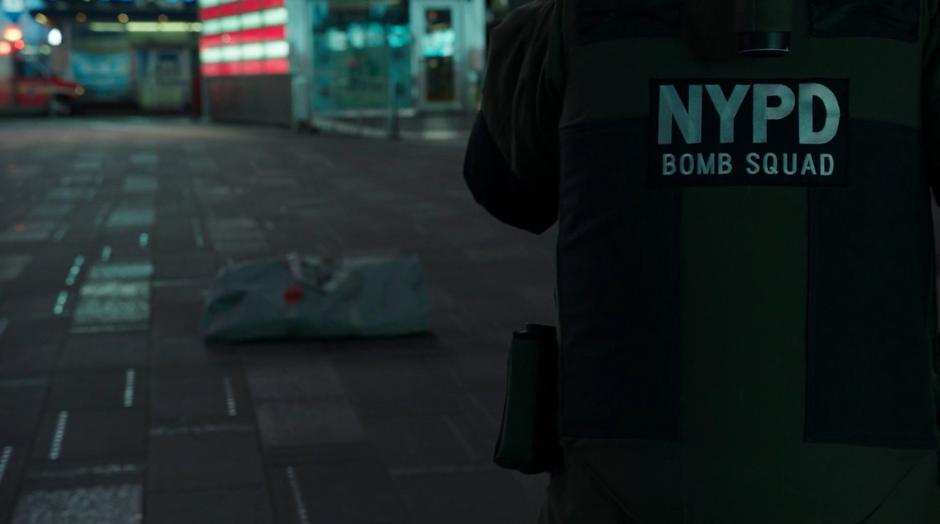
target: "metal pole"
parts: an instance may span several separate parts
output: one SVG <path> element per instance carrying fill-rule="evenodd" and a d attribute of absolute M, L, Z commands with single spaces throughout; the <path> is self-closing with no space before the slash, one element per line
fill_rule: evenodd
<path fill-rule="evenodd" d="M 399 90 L 398 81 L 394 74 L 393 61 L 395 54 L 389 38 L 389 27 L 387 23 L 385 26 L 385 43 L 387 51 L 388 77 L 389 110 L 387 135 L 389 140 L 396 141 L 400 139 L 399 111 L 398 110 L 398 94 Z"/>

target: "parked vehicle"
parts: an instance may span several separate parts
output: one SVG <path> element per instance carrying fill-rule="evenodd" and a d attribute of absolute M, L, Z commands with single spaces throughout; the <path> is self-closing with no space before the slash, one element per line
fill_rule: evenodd
<path fill-rule="evenodd" d="M 0 114 L 13 113 L 46 113 L 52 116 L 68 116 L 74 113 L 79 100 L 86 92 L 80 84 L 59 78 L 46 66 L 35 58 L 22 55 L 13 46 L 1 46 L 6 42 L 0 42 L 0 97 Z M 6 54 L 3 47 L 8 47 Z"/>

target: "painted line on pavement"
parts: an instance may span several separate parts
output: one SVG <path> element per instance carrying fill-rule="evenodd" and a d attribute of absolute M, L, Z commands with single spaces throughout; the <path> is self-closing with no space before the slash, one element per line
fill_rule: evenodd
<path fill-rule="evenodd" d="M 13 452 L 13 448 L 11 446 L 3 447 L 2 453 L 0 456 L 0 483 L 1 485 L 5 475 L 5 473 L 11 460 Z"/>
<path fill-rule="evenodd" d="M 112 250 L 111 246 L 107 245 L 102 248 L 101 255 L 100 254 L 101 261 L 106 262 L 110 260 L 112 254 Z"/>
<path fill-rule="evenodd" d="M 229 416 L 233 417 L 237 415 L 237 406 L 236 401 L 234 395 L 232 384 L 230 378 L 226 376 L 223 381 L 225 391 L 226 399 L 227 412 Z"/>
<path fill-rule="evenodd" d="M 129 408 L 133 406 L 134 402 L 136 371 L 132 368 L 126 370 L 124 395 L 123 398 L 125 408 Z"/>
<path fill-rule="evenodd" d="M 193 219 L 192 222 L 193 231 L 197 248 L 205 248 L 205 238 L 201 227 L 197 219 Z"/>
<path fill-rule="evenodd" d="M 443 416 L 443 420 L 469 457 L 474 457 L 476 454 L 474 448 L 465 437 L 463 433 L 454 421 L 449 416 Z"/>
<path fill-rule="evenodd" d="M 69 270 L 69 272 L 65 281 L 67 286 L 73 286 L 76 282 L 79 275 L 84 264 L 85 259 L 82 255 L 78 255 L 74 260 L 72 265 Z"/>
<path fill-rule="evenodd" d="M 288 466 L 286 472 L 288 481 L 294 501 L 298 519 L 301 524 L 310 524 L 308 511 L 302 497 L 299 483 L 293 466 Z"/>
<path fill-rule="evenodd" d="M 69 292 L 63 289 L 59 294 L 57 298 L 56 303 L 53 310 L 54 314 L 58 316 L 63 314 L 69 297 Z"/>
<path fill-rule="evenodd" d="M 56 242 L 61 242 L 64 238 L 70 228 L 71 227 L 67 224 L 59 228 L 53 235 L 53 240 Z"/>
<path fill-rule="evenodd" d="M 49 459 L 53 461 L 58 460 L 61 456 L 61 450 L 64 440 L 66 432 L 68 417 L 68 411 L 60 411 L 57 421 L 56 427 L 49 454 Z"/>

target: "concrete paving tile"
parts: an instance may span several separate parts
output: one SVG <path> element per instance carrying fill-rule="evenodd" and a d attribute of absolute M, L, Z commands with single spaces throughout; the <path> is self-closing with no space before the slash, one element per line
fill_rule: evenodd
<path fill-rule="evenodd" d="M 117 260 L 106 262 L 95 262 L 91 267 L 86 278 L 90 281 L 100 281 L 102 282 L 120 280 L 121 281 L 144 281 L 150 278 L 154 271 L 153 265 L 150 261 L 144 260 L 136 261 Z"/>
<path fill-rule="evenodd" d="M 267 251 L 268 247 L 264 233 L 253 219 L 245 218 L 232 218 L 230 219 L 213 219 L 208 222 L 207 227 L 212 244 L 216 251 L 228 255 L 259 253 Z"/>
<path fill-rule="evenodd" d="M 395 478 L 414 524 L 437 524 L 443 522 L 455 524 L 515 524 L 535 521 L 537 516 L 527 501 L 527 493 L 513 478 L 508 471 L 493 470 L 474 472 L 436 473 L 401 476 Z"/>
<path fill-rule="evenodd" d="M 531 514 L 536 515 L 539 513 L 547 498 L 547 490 L 550 478 L 548 474 L 532 475 L 527 475 L 516 472 L 511 472 L 511 475 L 527 494 L 526 500 Z"/>
<path fill-rule="evenodd" d="M 6 379 L 0 378 L 0 443 L 21 445 L 31 442 L 37 428 L 47 391 L 47 379 Z"/>
<path fill-rule="evenodd" d="M 146 469 L 146 465 L 139 459 L 133 461 L 119 460 L 112 461 L 97 459 L 87 460 L 44 462 L 32 462 L 22 476 L 20 490 L 45 490 L 62 489 L 121 484 L 132 484 L 139 485 L 143 484 Z"/>
<path fill-rule="evenodd" d="M 149 227 L 153 226 L 155 219 L 155 212 L 152 206 L 135 206 L 123 205 L 110 213 L 105 226 L 110 229 L 127 228 L 136 228 Z"/>
<path fill-rule="evenodd" d="M 169 252 L 179 252 L 192 251 L 204 247 L 197 245 L 196 240 L 192 232 L 180 231 L 178 232 L 151 232 L 149 242 L 149 249 L 154 251 Z"/>
<path fill-rule="evenodd" d="M 193 220 L 198 221 L 199 217 L 196 208 L 189 203 L 184 202 L 163 204 L 165 203 L 160 202 L 157 208 L 157 220 L 153 232 L 157 235 L 188 235 L 191 239 L 193 235 Z"/>
<path fill-rule="evenodd" d="M 447 357 L 449 365 L 455 375 L 464 383 L 471 382 L 475 383 L 484 382 L 495 384 L 500 384 L 505 382 L 507 367 L 507 352 L 500 353 L 496 352 L 480 353 L 472 353 L 464 352 L 451 354 Z"/>
<path fill-rule="evenodd" d="M 315 445 L 268 447 L 263 448 L 264 462 L 267 466 L 306 464 L 343 463 L 356 462 L 381 462 L 382 458 L 380 453 L 369 441 L 361 441 L 324 443 Z"/>
<path fill-rule="evenodd" d="M 101 184 L 103 180 L 103 176 L 99 174 L 85 173 L 78 174 L 70 174 L 63 176 L 60 180 L 60 185 L 67 187 L 89 187 L 89 186 L 93 187 Z"/>
<path fill-rule="evenodd" d="M 27 319 L 37 319 L 50 318 L 56 315 L 56 306 L 58 298 L 62 290 L 56 290 L 37 295 L 21 296 L 6 296 L 0 305 L 0 317 L 4 317 L 12 319 L 22 318 Z M 8 289 L 7 293 L 11 293 Z"/>
<path fill-rule="evenodd" d="M 201 307 L 205 300 L 206 295 L 211 284 L 210 278 L 200 278 L 198 279 L 160 280 L 152 282 L 151 293 L 151 303 L 157 310 L 161 306 L 171 306 L 177 304 L 197 304 Z"/>
<path fill-rule="evenodd" d="M 363 424 L 372 444 L 380 451 L 385 462 L 392 469 L 401 469 L 455 467 L 489 463 L 492 457 L 492 449 L 486 454 L 481 454 L 479 449 L 458 425 L 453 415 L 392 416 L 363 418 Z"/>
<path fill-rule="evenodd" d="M 255 405 L 263 444 L 267 447 L 295 447 L 334 443 L 357 442 L 365 438 L 363 427 L 357 414 L 349 403 L 343 400 L 312 400 L 300 402 L 266 402 Z"/>
<path fill-rule="evenodd" d="M 266 524 L 274 522 L 272 506 L 266 490 L 262 487 L 256 488 L 236 488 L 194 491 L 150 492 L 147 497 L 146 521 L 150 524 L 199 524 L 214 523 L 237 524 Z"/>
<path fill-rule="evenodd" d="M 132 460 L 139 459 L 146 455 L 147 430 L 145 413 L 141 408 L 109 411 L 85 411 L 59 410 L 47 412 L 43 417 L 33 450 L 33 459 L 39 463 L 63 463 L 93 460 L 109 461 Z"/>
<path fill-rule="evenodd" d="M 157 178 L 153 176 L 139 175 L 130 175 L 124 178 L 123 187 L 123 191 L 126 193 L 139 194 L 147 194 L 156 192 L 159 187 L 159 182 Z"/>
<path fill-rule="evenodd" d="M 28 448 L 10 445 L 0 438 L 0 522 L 9 522 L 11 517 L 22 476 L 26 467 L 28 455 Z"/>
<path fill-rule="evenodd" d="M 152 326 L 151 331 L 155 337 L 174 337 L 199 336 L 202 332 L 200 323 L 202 316 L 203 304 L 197 300 L 196 301 L 182 302 L 154 304 L 151 309 L 152 313 Z"/>
<path fill-rule="evenodd" d="M 0 232 L 0 243 L 29 242 L 40 242 L 48 239 L 57 226 L 57 222 L 43 221 L 24 221 L 13 224 L 8 228 Z"/>
<path fill-rule="evenodd" d="M 342 377 L 351 402 L 362 415 L 393 412 L 414 414 L 451 413 L 459 405 L 461 393 L 453 384 L 444 382 L 435 371 L 441 364 L 402 355 L 389 356 L 374 353 L 360 354 L 342 354 L 333 356 L 334 364 Z"/>
<path fill-rule="evenodd" d="M 60 373 L 53 379 L 46 410 L 110 410 L 129 409 L 138 406 L 146 406 L 148 402 L 148 370 L 144 368 L 129 368 L 124 370 L 118 369 L 94 372 L 80 372 Z"/>
<path fill-rule="evenodd" d="M 151 420 L 154 425 L 182 426 L 210 422 L 223 421 L 229 423 L 240 423 L 252 420 L 252 407 L 248 400 L 248 393 L 240 371 L 237 367 L 230 366 L 222 368 L 212 368 L 198 371 L 194 370 L 180 371 L 173 369 L 160 369 L 154 371 L 151 381 L 150 412 Z"/>
<path fill-rule="evenodd" d="M 167 253 L 158 251 L 154 255 L 153 260 L 155 268 L 154 281 L 190 278 L 205 278 L 214 277 L 222 265 L 222 261 L 216 254 L 209 252 L 187 253 Z"/>
<path fill-rule="evenodd" d="M 97 190 L 92 188 L 80 187 L 60 187 L 53 190 L 47 194 L 47 198 L 54 201 L 75 202 L 93 199 L 97 194 Z"/>
<path fill-rule="evenodd" d="M 75 208 L 74 204 L 67 202 L 58 202 L 54 200 L 41 203 L 35 206 L 27 213 L 25 218 L 29 220 L 35 220 L 40 221 L 45 220 L 56 221 L 63 220 Z"/>
<path fill-rule="evenodd" d="M 29 255 L 2 255 L 0 258 L 0 281 L 9 281 L 14 280 L 19 277 L 23 270 L 29 263 L 32 257 Z"/>
<path fill-rule="evenodd" d="M 148 281 L 121 280 L 93 280 L 82 285 L 79 294 L 78 301 L 74 314 L 74 327 L 139 325 L 148 323 L 150 313 L 149 299 L 150 295 L 150 286 Z"/>
<path fill-rule="evenodd" d="M 0 255 L 32 255 L 16 280 L 1 283 L 3 300 L 57 293 L 77 253 L 89 259 L 76 286 L 90 282 L 86 273 L 105 245 L 111 246 L 111 263 L 152 259 L 151 289 L 149 322 L 138 324 L 143 344 L 95 335 L 68 335 L 80 287 L 73 290 L 63 317 L 36 321 L 12 318 L 8 332 L 0 337 L 0 376 L 34 379 L 47 376 L 60 348 L 64 348 L 57 378 L 102 372 L 100 392 L 64 393 L 79 387 L 83 379 L 56 383 L 57 398 L 75 397 L 76 405 L 103 406 L 128 367 L 169 372 L 179 378 L 206 373 L 219 364 L 244 365 L 259 411 L 252 405 L 246 383 L 232 383 L 237 412 L 263 418 L 264 446 L 250 417 L 233 421 L 225 417 L 200 420 L 180 416 L 207 411 L 198 397 L 210 396 L 218 411 L 218 393 L 193 393 L 189 407 L 168 393 L 167 419 L 151 429 L 147 459 L 115 464 L 120 476 L 75 473 L 99 465 L 78 459 L 34 464 L 26 474 L 25 493 L 58 488 L 67 480 L 87 489 L 106 479 L 136 485 L 146 473 L 150 492 L 209 490 L 225 500 L 229 489 L 244 488 L 244 498 L 192 507 L 195 514 L 236 506 L 264 481 L 261 458 L 284 471 L 279 482 L 286 482 L 286 466 L 332 465 L 338 472 L 313 474 L 310 482 L 296 469 L 297 489 L 338 501 L 302 500 L 312 523 L 319 507 L 338 522 L 437 522 L 501 522 L 525 514 L 514 522 L 532 521 L 535 512 L 517 512 L 514 497 L 490 497 L 491 513 L 460 515 L 461 501 L 448 511 L 408 514 L 400 509 L 373 513 L 384 506 L 363 501 L 362 490 L 390 493 L 384 463 L 390 462 L 397 480 L 439 476 L 427 490 L 442 509 L 452 497 L 473 495 L 493 472 L 480 466 L 491 452 L 493 422 L 502 406 L 502 362 L 510 330 L 553 310 L 543 299 L 551 289 L 551 241 L 513 232 L 485 216 L 469 198 L 459 176 L 425 184 L 426 173 L 450 169 L 459 174 L 461 149 L 319 137 L 314 143 L 289 133 L 130 119 L 99 121 L 56 122 L 57 132 L 74 140 L 17 150 L 33 168 L 0 190 L 0 228 L 18 223 L 33 211 L 32 221 L 56 222 L 69 204 L 68 224 L 54 224 L 47 242 L 0 242 Z M 225 258 L 254 258 L 292 249 L 335 253 L 395 245 L 421 253 L 435 282 L 436 338 L 385 341 L 204 346 L 199 338 L 196 284 L 166 283 L 171 280 L 200 279 L 207 284 Z M 181 495 L 163 500 L 167 507 L 189 508 L 202 501 Z M 0 128 L 0 149 L 7 151 L 22 135 Z M 277 517 L 296 519 L 296 501 L 280 503 Z M 344 402 L 349 406 L 332 414 L 315 401 Z M 334 477 L 344 493 L 322 492 Z M 33 134 L 47 124 L 40 120 L 23 124 Z M 515 279 L 512 294 L 499 293 L 508 279 Z M 367 479 L 385 475 L 386 483 L 373 486 Z M 468 357 L 457 360 L 432 359 L 434 355 Z M 448 478 L 477 475 L 463 484 Z M 468 254 L 486 263 L 467 265 Z M 73 437 L 67 427 L 63 452 Z M 116 325 L 100 324 L 94 329 L 117 329 Z M 18 236 L 42 238 L 42 231 Z M 140 233 L 150 235 L 142 248 Z M 39 175 L 55 172 L 60 180 Z M 544 251 L 545 263 L 534 267 Z M 349 468 L 348 463 L 373 465 Z"/>
<path fill-rule="evenodd" d="M 61 344 L 38 341 L 33 344 L 11 339 L 5 340 L 0 337 L 0 378 L 16 378 L 48 375 L 56 366 L 61 352 Z"/>
<path fill-rule="evenodd" d="M 35 249 L 29 249 L 30 254 L 27 260 L 20 259 L 21 254 L 15 252 L 4 258 L 9 261 L 7 268 L 4 272 L 10 278 L 0 281 L 23 294 L 35 293 L 35 291 L 58 287 L 62 285 L 77 255 L 81 255 L 82 246 L 76 246 L 53 242 L 35 244 Z M 9 250 L 1 250 L 9 252 L 16 248 L 11 245 Z"/>
<path fill-rule="evenodd" d="M 350 339 L 330 341 L 331 346 L 335 348 L 338 362 L 346 359 L 353 361 L 360 359 L 367 361 L 394 361 L 397 357 L 412 358 L 426 356 L 430 359 L 438 357 L 444 347 L 444 341 L 433 332 L 428 334 L 422 334 L 376 339 Z M 423 366 L 426 359 L 418 358 L 417 361 Z M 420 353 L 425 355 L 414 355 Z"/>
<path fill-rule="evenodd" d="M 237 351 L 224 347 L 206 345 L 201 337 L 189 335 L 181 337 L 155 337 L 153 341 L 153 353 L 151 359 L 151 366 L 158 369 L 173 368 L 205 369 L 211 367 L 230 365 L 238 361 Z"/>
<path fill-rule="evenodd" d="M 157 152 L 151 151 L 142 151 L 132 154 L 129 159 L 130 164 L 138 166 L 148 166 L 160 163 L 160 156 Z"/>
<path fill-rule="evenodd" d="M 303 524 L 307 522 L 328 522 L 332 524 L 371 524 L 404 522 L 407 518 L 399 493 L 383 465 L 377 462 L 352 462 L 339 464 L 295 465 L 268 469 L 268 477 L 278 522 Z"/>
<path fill-rule="evenodd" d="M 66 489 L 29 491 L 24 493 L 17 504 L 12 523 L 17 524 L 52 523 L 67 522 L 71 524 L 98 524 L 106 522 L 110 524 L 138 524 L 142 518 L 142 486 L 129 484 Z"/>
<path fill-rule="evenodd" d="M 148 489 L 155 491 L 188 490 L 199 490 L 232 487 L 256 486 L 263 475 L 259 447 L 254 433 L 212 433 L 208 434 L 177 434 L 166 436 L 151 436 L 148 466 Z"/>
<path fill-rule="evenodd" d="M 59 364 L 59 369 L 114 369 L 141 368 L 148 364 L 150 349 L 150 337 L 145 333 L 105 333 L 101 334 L 72 335 L 65 344 L 61 360 Z"/>
<path fill-rule="evenodd" d="M 338 373 L 328 356 L 312 356 L 307 359 L 278 360 L 254 364 L 245 363 L 245 373 L 253 398 L 257 401 L 316 399 L 343 397 L 346 393 Z"/>

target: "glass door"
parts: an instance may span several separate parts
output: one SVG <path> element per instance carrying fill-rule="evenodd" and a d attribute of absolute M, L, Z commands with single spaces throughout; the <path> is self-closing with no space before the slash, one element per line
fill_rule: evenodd
<path fill-rule="evenodd" d="M 412 18 L 417 34 L 415 49 L 417 57 L 420 106 L 425 109 L 456 109 L 460 107 L 459 63 L 458 58 L 460 49 L 459 27 L 460 5 L 456 3 L 445 3 L 438 1 L 419 1 L 414 2 Z"/>

